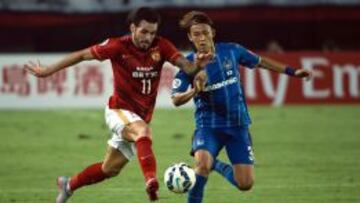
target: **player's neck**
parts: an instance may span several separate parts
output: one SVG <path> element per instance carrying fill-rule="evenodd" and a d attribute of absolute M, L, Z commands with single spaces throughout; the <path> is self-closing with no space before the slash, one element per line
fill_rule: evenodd
<path fill-rule="evenodd" d="M 132 37 L 131 36 L 131 41 L 134 47 L 138 50 L 142 52 L 145 52 L 149 49 L 144 49 L 140 48 L 140 47 L 136 42 L 136 40 Z"/>

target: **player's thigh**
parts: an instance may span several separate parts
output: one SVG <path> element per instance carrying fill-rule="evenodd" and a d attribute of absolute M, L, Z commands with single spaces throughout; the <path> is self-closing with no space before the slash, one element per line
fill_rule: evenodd
<path fill-rule="evenodd" d="M 225 147 L 228 157 L 233 166 L 234 176 L 235 181 L 238 183 L 238 188 L 241 190 L 248 190 L 252 187 L 254 180 L 254 172 L 253 168 L 254 158 L 251 144 L 249 131 L 247 127 L 238 127 L 236 128 L 230 128 L 226 130 L 226 132 L 230 139 L 226 141 Z"/>
<path fill-rule="evenodd" d="M 111 109 L 107 106 L 105 110 L 105 120 L 108 127 L 111 132 L 111 134 L 115 134 L 122 138 L 127 140 L 130 141 L 134 141 L 134 136 L 135 138 L 141 129 L 144 131 L 148 128 L 146 123 L 141 119 L 141 117 L 134 113 L 130 111 L 122 109 Z"/>
<path fill-rule="evenodd" d="M 238 164 L 252 164 L 254 163 L 254 159 L 250 138 L 249 131 L 247 127 L 238 127 L 236 128 L 230 128 L 226 130 L 226 133 L 229 137 L 225 144 L 225 148 L 229 159 L 230 161 L 233 165 Z"/>
<path fill-rule="evenodd" d="M 218 155 L 223 146 L 223 144 L 217 135 L 217 133 L 215 130 L 208 128 L 199 128 L 195 130 L 194 136 L 192 142 L 192 149 L 196 154 L 196 151 L 201 150 L 205 150 L 209 152 L 212 156 L 215 159 Z"/>
<path fill-rule="evenodd" d="M 195 163 L 195 169 L 196 173 L 204 176 L 208 176 L 209 172 L 210 173 L 213 163 L 214 158 L 213 157 L 210 153 L 209 151 L 202 149 L 198 150 L 197 150 L 194 155 Z"/>
<path fill-rule="evenodd" d="M 124 129 L 122 133 L 122 136 L 127 139 L 133 141 L 135 141 L 141 137 L 147 136 L 146 137 L 152 138 L 152 133 L 147 123 L 142 120 L 138 120 L 136 121 L 131 123 L 127 125 Z"/>
<path fill-rule="evenodd" d="M 241 190 L 249 190 L 253 186 L 254 180 L 254 169 L 253 164 L 236 164 L 234 165 L 233 166 L 234 178 L 238 185 L 238 188 Z"/>
<path fill-rule="evenodd" d="M 215 130 L 206 128 L 200 128 L 195 130 L 194 136 L 192 142 L 192 151 L 193 151 L 195 155 L 194 157 L 196 161 L 196 167 L 203 171 L 205 173 L 212 167 L 213 161 L 218 155 L 223 146 L 222 142 L 221 141 L 217 135 Z"/>
<path fill-rule="evenodd" d="M 114 176 L 118 174 L 121 170 L 129 161 L 128 159 L 122 152 L 115 148 L 111 146 L 108 146 L 106 152 L 103 163 L 102 168 L 103 171 L 107 174 Z"/>

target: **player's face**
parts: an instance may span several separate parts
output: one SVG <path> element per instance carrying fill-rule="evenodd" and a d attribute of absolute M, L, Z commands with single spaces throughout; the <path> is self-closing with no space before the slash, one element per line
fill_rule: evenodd
<path fill-rule="evenodd" d="M 202 24 L 196 24 L 191 26 L 188 35 L 189 39 L 194 45 L 199 52 L 207 53 L 213 50 L 214 44 L 214 38 L 215 34 L 213 29 L 212 29 L 210 25 L 201 23 Z"/>
<path fill-rule="evenodd" d="M 135 24 L 131 24 L 130 28 L 132 35 L 132 39 L 136 47 L 140 48 L 140 49 L 144 50 L 148 49 L 151 45 L 153 41 L 156 36 L 158 25 L 157 23 L 150 23 L 144 20 L 141 20 L 137 27 Z"/>

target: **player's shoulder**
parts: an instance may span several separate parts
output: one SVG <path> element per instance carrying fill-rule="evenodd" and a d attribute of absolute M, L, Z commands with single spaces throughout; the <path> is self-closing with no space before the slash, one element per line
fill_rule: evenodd
<path fill-rule="evenodd" d="M 233 42 L 221 42 L 216 44 L 216 48 L 219 50 L 224 50 L 235 49 L 244 48 L 241 44 Z"/>
<path fill-rule="evenodd" d="M 162 44 L 160 45 L 172 43 L 170 40 L 165 37 L 161 36 L 156 36 L 154 40 L 155 43 Z"/>
<path fill-rule="evenodd" d="M 132 43 L 131 36 L 129 35 L 122 35 L 124 36 L 116 37 L 112 38 L 113 41 L 119 44 L 125 44 Z"/>
<path fill-rule="evenodd" d="M 130 36 L 126 35 L 125 36 L 115 37 L 110 37 L 105 40 L 101 43 L 99 44 L 102 45 L 113 45 L 113 46 L 125 44 L 131 42 Z"/>

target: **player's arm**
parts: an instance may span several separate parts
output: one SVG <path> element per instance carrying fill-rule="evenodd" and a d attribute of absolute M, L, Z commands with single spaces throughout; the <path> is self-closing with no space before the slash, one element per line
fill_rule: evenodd
<path fill-rule="evenodd" d="M 205 85 L 207 81 L 207 77 L 206 72 L 202 69 L 206 64 L 206 60 L 205 62 L 206 57 L 210 57 L 206 55 L 204 55 L 196 59 L 194 63 L 185 58 L 170 41 L 164 38 L 161 38 L 160 45 L 162 52 L 165 57 L 165 59 L 174 65 L 178 67 L 184 72 L 191 77 L 194 78 L 194 84 L 202 91 L 205 87 Z"/>
<path fill-rule="evenodd" d="M 86 60 L 90 60 L 95 59 L 95 58 L 91 52 L 90 47 L 85 49 L 73 52 L 67 55 L 56 63 L 49 65 L 44 65 L 40 63 L 40 61 L 35 62 L 31 61 L 24 65 L 24 68 L 32 74 L 38 77 L 46 77 L 51 75 L 61 70 L 78 63 Z"/>
<path fill-rule="evenodd" d="M 172 95 L 172 101 L 175 106 L 180 106 L 186 103 L 194 97 L 197 93 L 197 90 L 196 92 L 195 88 L 190 88 L 192 89 L 189 89 L 185 92 L 179 92 Z"/>
<path fill-rule="evenodd" d="M 187 74 L 190 76 L 194 76 L 194 82 L 193 80 L 194 86 L 200 91 L 204 91 L 207 80 L 207 75 L 205 70 L 203 70 L 203 67 L 205 67 L 210 57 L 211 56 L 205 55 L 196 58 L 194 63 L 190 61 L 183 56 L 181 54 L 174 62 L 174 64 Z"/>
<path fill-rule="evenodd" d="M 175 76 L 173 81 L 172 84 L 172 101 L 175 106 L 179 106 L 184 104 L 186 103 L 194 97 L 198 91 L 197 87 L 193 88 L 189 88 L 190 85 L 191 87 L 192 78 L 183 71 L 179 71 Z"/>
<path fill-rule="evenodd" d="M 283 73 L 288 75 L 300 78 L 308 78 L 308 80 L 311 76 L 311 72 L 305 69 L 296 69 L 294 68 L 277 61 L 274 60 L 267 57 L 261 57 L 259 65 L 262 68 L 266 69 L 280 73 Z"/>
<path fill-rule="evenodd" d="M 194 76 L 204 68 L 212 57 L 212 54 L 198 54 L 200 55 L 196 55 L 195 62 L 192 62 L 187 59 L 183 56 L 181 55 L 174 61 L 174 65 L 178 66 L 180 69 L 186 73 L 191 76 Z"/>

